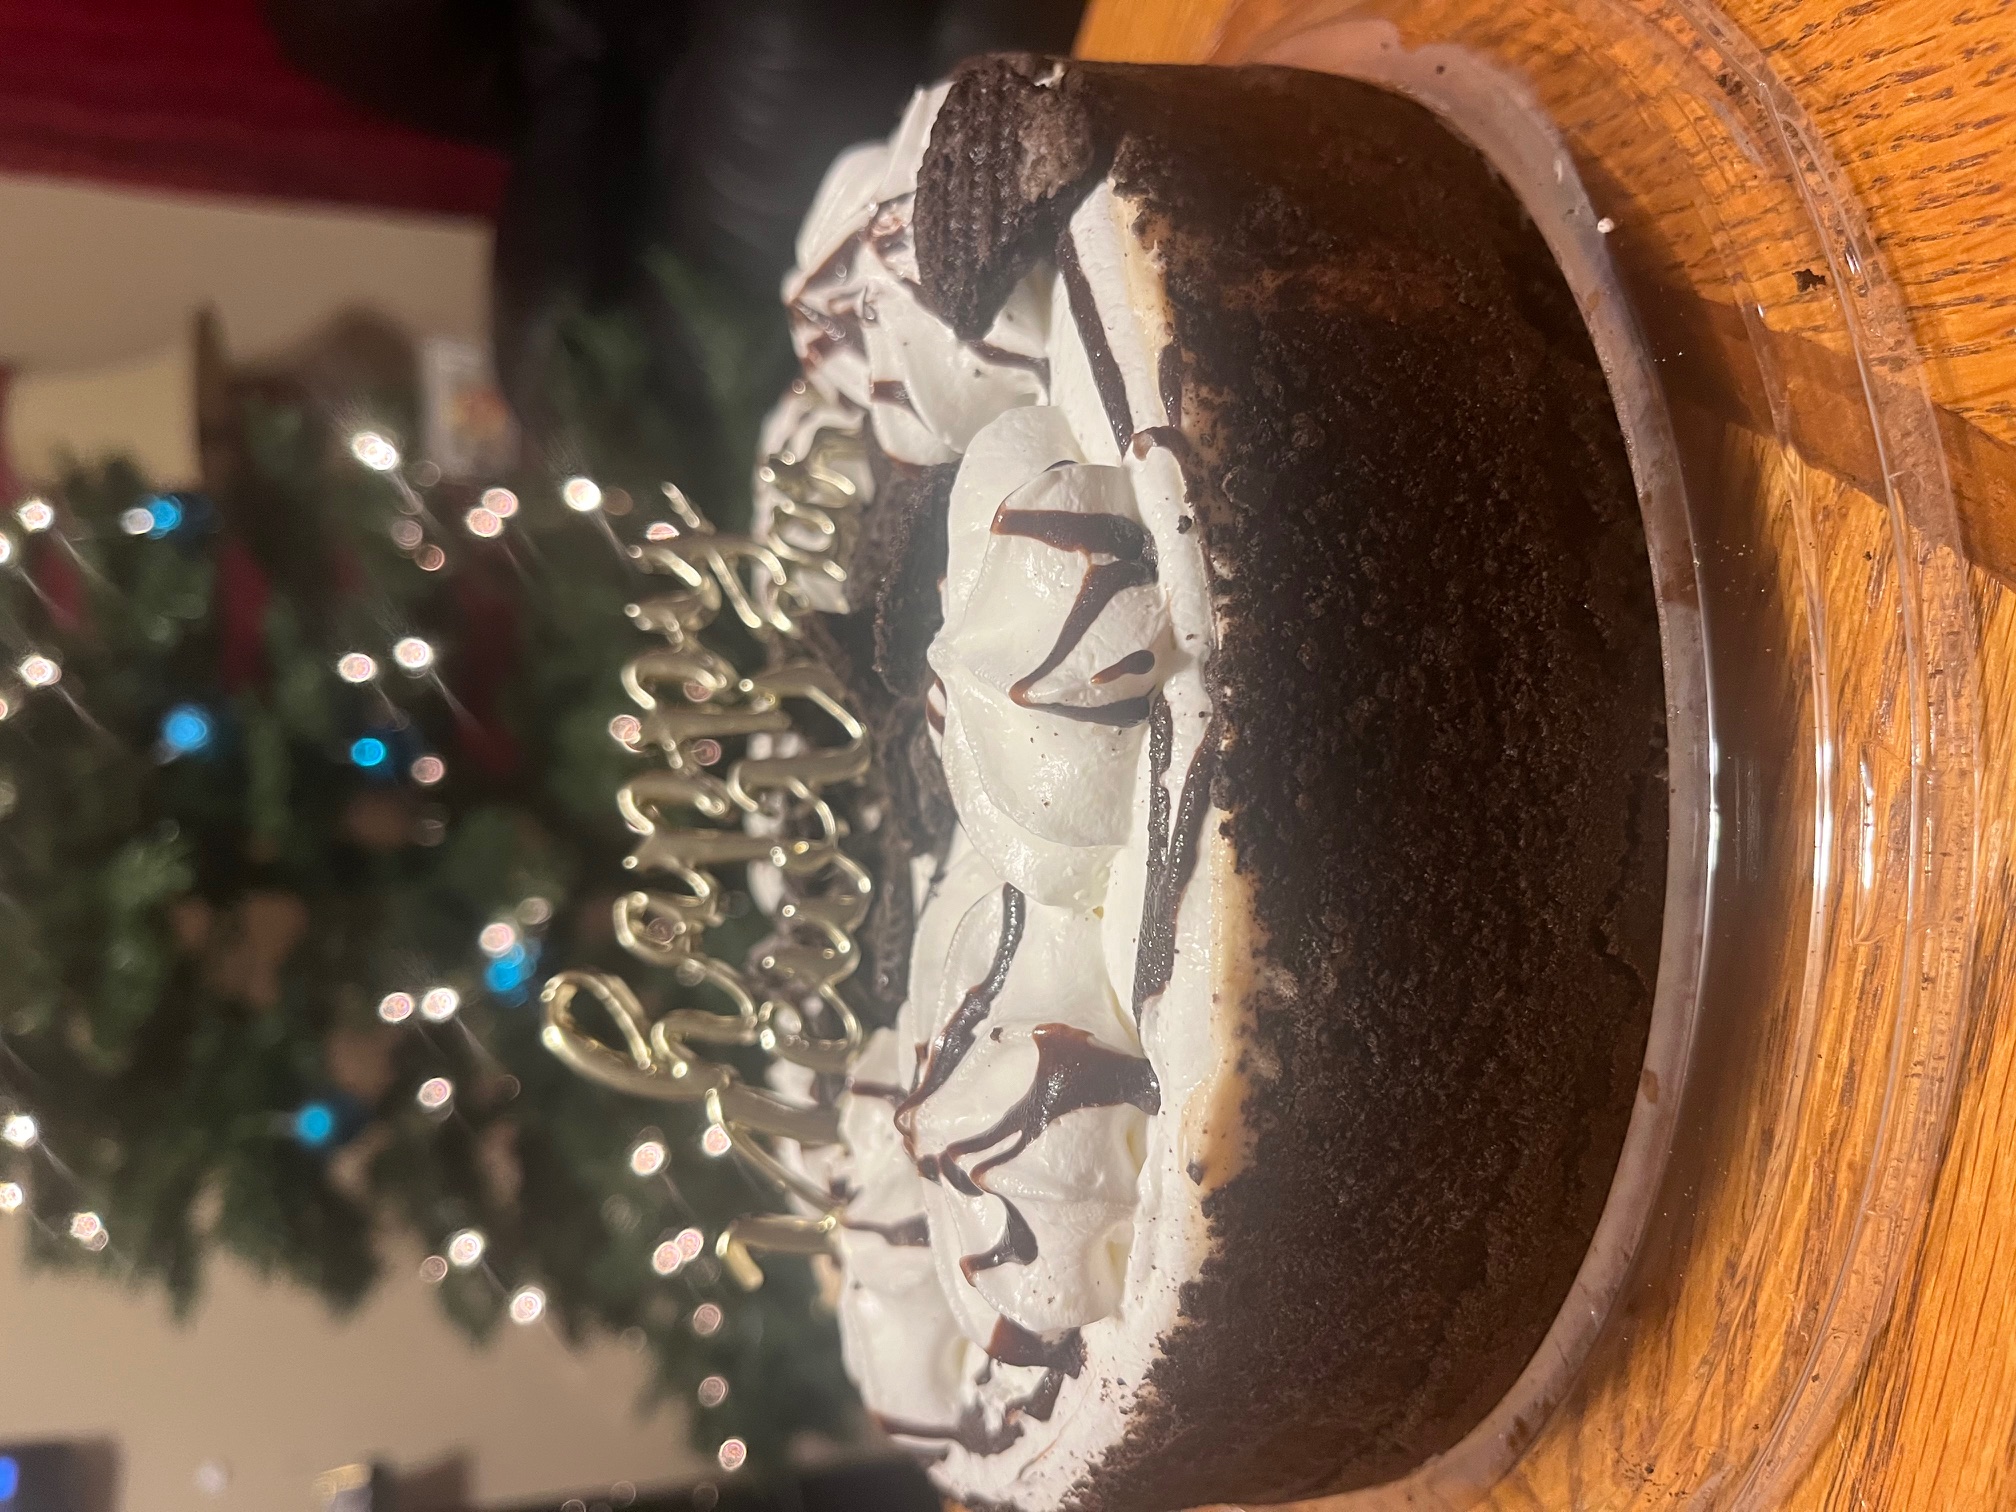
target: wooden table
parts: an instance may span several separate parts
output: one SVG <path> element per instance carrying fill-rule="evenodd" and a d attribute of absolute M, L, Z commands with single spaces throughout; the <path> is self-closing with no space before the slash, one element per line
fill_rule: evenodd
<path fill-rule="evenodd" d="M 1724 9 L 1803 108 L 1859 204 L 1916 336 L 1958 520 L 1963 595 L 1971 599 L 1971 857 L 1963 984 L 1968 1028 L 1955 1047 L 1951 1099 L 1928 1147 L 1927 1186 L 1897 1237 L 1901 1281 L 1853 1349 L 1853 1375 L 1806 1439 L 1810 1452 L 1767 1495 L 1716 1459 L 1717 1436 L 1742 1437 L 1747 1372 L 1782 1367 L 1776 1334 L 1803 1324 L 1772 1312 L 1778 1288 L 1797 1286 L 1801 1225 L 1820 1238 L 1842 1200 L 1824 1120 L 1781 1124 L 1732 1103 L 1695 1127 L 1689 1227 L 1655 1233 L 1638 1279 L 1591 1361 L 1596 1380 L 1536 1429 L 1515 1466 L 1473 1505 L 1539 1509 L 1776 1505 L 1817 1509 L 1990 1509 L 2016 1507 L 2016 953 L 2008 946 L 2010 902 L 2016 895 L 2010 824 L 2016 813 L 2016 580 L 2016 4 L 2009 0 L 1723 0 Z M 1285 22 L 1320 8 L 1293 0 L 1094 0 L 1079 51 L 1100 58 L 1190 63 L 1244 57 Z M 1882 462 L 1808 437 L 1775 465 L 1801 470 L 1830 551 L 1883 542 Z M 1824 1002 L 1797 1047 L 1763 1045 L 1742 1098 L 1771 1107 L 1775 1076 L 1812 1074 L 1848 1107 L 1867 1048 Z M 1676 325 L 1649 311 L 1646 324 L 1678 361 L 1687 347 L 1731 339 L 1722 305 L 1688 298 L 1685 249 L 1676 254 Z M 1765 333 L 1797 383 L 1841 385 L 1841 351 L 1789 321 Z M 1760 395 L 1726 390 L 1715 401 L 1732 437 L 1768 427 Z M 1733 1216 L 1773 1162 L 1777 1228 Z M 1862 675 L 1851 630 L 1833 660 L 1844 683 Z M 1628 172 L 1607 185 L 1627 211 L 1641 208 Z M 1421 1505 L 1377 1494 L 1348 1501 L 1354 1509 Z M 1838 584 L 1843 606 L 1871 587 Z"/>

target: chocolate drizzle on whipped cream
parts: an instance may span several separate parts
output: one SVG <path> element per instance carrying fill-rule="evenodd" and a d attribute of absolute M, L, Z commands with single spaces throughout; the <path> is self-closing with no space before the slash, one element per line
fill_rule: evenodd
<path fill-rule="evenodd" d="M 987 1251 L 962 1257 L 959 1264 L 962 1275 L 970 1283 L 979 1272 L 1008 1264 L 1030 1264 L 1040 1257 L 1040 1247 L 1033 1231 L 1015 1204 L 1004 1199 L 1007 1220 L 1002 1239 Z"/>
<path fill-rule="evenodd" d="M 852 1231 L 876 1234 L 890 1245 L 901 1248 L 925 1248 L 931 1244 L 930 1226 L 926 1215 L 920 1214 L 898 1223 L 888 1224 L 846 1219 L 842 1226 Z"/>
<path fill-rule="evenodd" d="M 875 380 L 871 386 L 871 396 L 874 402 L 892 404 L 913 414 L 917 413 L 915 403 L 906 384 L 900 380 Z"/>
<path fill-rule="evenodd" d="M 1134 426 L 1123 378 L 1096 305 L 1094 295 L 1069 231 L 1058 240 L 1056 255 L 1058 270 L 1062 277 L 1070 307 L 1100 399 L 1106 411 L 1117 445 L 1124 450 L 1134 434 Z"/>
<path fill-rule="evenodd" d="M 1000 1364 L 1017 1367 L 1040 1367 L 1069 1376 L 1076 1376 L 1084 1365 L 1085 1355 L 1081 1331 L 1073 1329 L 1054 1340 L 1048 1340 L 1003 1318 L 996 1323 L 986 1349 L 988 1356 Z"/>
<path fill-rule="evenodd" d="M 1145 1058 L 1101 1046 L 1085 1030 L 1057 1023 L 1038 1025 L 1030 1035 L 1039 1055 L 1030 1090 L 987 1130 L 951 1144 L 936 1161 L 936 1170 L 956 1189 L 975 1195 L 990 1192 L 985 1179 L 989 1172 L 1015 1158 L 1061 1117 L 1085 1109 L 1131 1104 L 1151 1115 L 1160 1110 L 1160 1090 L 1151 1065 Z M 986 1251 L 962 1257 L 958 1266 L 969 1284 L 979 1272 L 1012 1263 L 1027 1265 L 1039 1258 L 1038 1240 L 1014 1202 L 994 1192 L 1007 1210 L 1003 1239 Z M 993 1148 L 1012 1137 L 1008 1145 L 967 1172 L 958 1165 L 958 1158 Z M 1005 1363 L 1042 1363 L 1008 1358 L 989 1344 L 989 1354 Z M 1010 1325 L 1004 1319 L 995 1330 L 996 1342 Z"/>
<path fill-rule="evenodd" d="M 1047 1341 L 1003 1319 L 997 1324 L 987 1349 L 990 1361 L 1012 1366 L 1042 1367 L 1046 1373 L 1030 1393 L 1006 1405 L 999 1426 L 989 1427 L 982 1404 L 971 1403 L 952 1426 L 930 1427 L 875 1414 L 875 1422 L 888 1435 L 919 1440 L 953 1442 L 974 1455 L 995 1455 L 1011 1447 L 1023 1437 L 1023 1420 L 1049 1421 L 1065 1380 L 1081 1374 L 1086 1358 L 1081 1332 L 1073 1329 L 1055 1341 Z"/>
<path fill-rule="evenodd" d="M 1048 358 L 1040 356 L 1029 356 L 1011 351 L 991 342 L 980 340 L 964 343 L 980 359 L 996 365 L 1020 369 L 1034 374 L 1047 388 L 1050 384 L 1051 370 Z"/>
<path fill-rule="evenodd" d="M 1137 725 L 1149 715 L 1149 694 L 1101 705 L 1082 706 L 1034 700 L 1030 690 L 1069 656 L 1113 599 L 1126 590 L 1155 583 L 1158 571 L 1152 537 L 1141 523 L 1121 516 L 1041 509 L 1012 509 L 1004 506 L 994 515 L 993 534 L 1034 539 L 1057 549 L 1107 557 L 1107 561 L 1090 566 L 1053 647 L 1036 669 L 1013 684 L 1008 694 L 1016 704 L 1078 721 L 1122 727 Z M 1143 647 L 1094 676 L 1099 684 L 1153 669 L 1154 652 Z"/>
<path fill-rule="evenodd" d="M 957 1010 L 934 1038 L 924 1055 L 917 1086 L 898 1104 L 894 1117 L 899 1130 L 914 1147 L 915 1114 L 924 1101 L 944 1086 L 973 1047 L 980 1028 L 1005 985 L 1010 966 L 1021 940 L 1026 916 L 1026 897 L 1012 885 L 1002 886 L 1003 914 L 1000 939 L 987 975 L 965 993 Z"/>
<path fill-rule="evenodd" d="M 1150 769 L 1147 874 L 1136 960 L 1133 1005 L 1137 1021 L 1146 1002 L 1166 990 L 1174 970 L 1176 912 L 1196 862 L 1199 836 L 1208 807 L 1219 745 L 1217 717 L 1211 719 L 1187 770 L 1179 799 L 1172 805 L 1166 781 L 1173 758 L 1174 722 L 1167 700 L 1157 695 L 1150 717 L 1149 750 Z"/>
<path fill-rule="evenodd" d="M 956 1158 L 987 1150 L 1014 1136 L 1008 1147 L 980 1162 L 966 1177 L 977 1190 L 986 1190 L 986 1174 L 1020 1154 L 1051 1125 L 1068 1114 L 1090 1108 L 1130 1104 L 1151 1115 L 1160 1111 L 1160 1091 L 1151 1065 L 1145 1058 L 1099 1045 L 1088 1032 L 1064 1023 L 1036 1025 L 1030 1036 L 1038 1051 L 1038 1065 L 1029 1091 L 986 1131 L 949 1144 L 939 1164 L 948 1174 L 958 1170 Z M 979 1266 L 977 1256 L 961 1262 L 969 1278 Z"/>

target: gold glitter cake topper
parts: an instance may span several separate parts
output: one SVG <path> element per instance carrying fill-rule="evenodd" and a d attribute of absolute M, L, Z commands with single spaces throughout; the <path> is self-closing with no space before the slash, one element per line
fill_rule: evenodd
<path fill-rule="evenodd" d="M 616 937 L 636 959 L 669 971 L 688 995 L 710 990 L 726 1011 L 682 1005 L 652 1019 L 629 984 L 614 973 L 576 969 L 553 976 L 542 991 L 544 1045 L 577 1072 L 627 1094 L 706 1107 L 708 1148 L 727 1154 L 817 1216 L 766 1214 L 738 1217 L 720 1234 L 716 1253 L 739 1284 L 753 1289 L 763 1280 L 755 1252 L 824 1252 L 840 1220 L 836 1196 L 779 1159 L 767 1141 L 781 1137 L 811 1148 L 840 1142 L 836 1109 L 788 1100 L 752 1084 L 696 1047 L 752 1047 L 816 1074 L 844 1074 L 862 1049 L 863 1029 L 840 989 L 859 964 L 855 935 L 868 911 L 873 880 L 840 846 L 847 828 L 826 795 L 861 784 L 871 768 L 870 743 L 836 676 L 805 646 L 804 615 L 843 590 L 862 499 L 853 478 L 866 458 L 861 437 L 830 426 L 817 431 L 804 456 L 775 452 L 757 474 L 776 501 L 770 526 L 759 538 L 718 533 L 671 484 L 664 490 L 681 528 L 630 552 L 644 572 L 669 580 L 669 590 L 629 607 L 633 622 L 666 642 L 633 658 L 621 673 L 625 690 L 641 711 L 630 750 L 662 756 L 663 766 L 630 779 L 617 796 L 622 816 L 641 841 L 624 863 L 643 884 L 614 905 Z M 715 867 L 767 863 L 782 881 L 771 934 L 738 966 L 708 953 L 705 936 L 729 917 Z M 747 675 L 699 638 L 725 609 L 762 647 L 764 667 Z M 588 1033 L 574 1011 L 584 992 L 614 1021 L 620 1045 Z M 727 740 L 742 740 L 747 750 L 721 776 L 714 771 Z"/>

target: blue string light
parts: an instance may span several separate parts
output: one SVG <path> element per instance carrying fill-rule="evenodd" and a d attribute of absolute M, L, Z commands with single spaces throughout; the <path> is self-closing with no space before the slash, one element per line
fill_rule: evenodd
<path fill-rule="evenodd" d="M 161 724 L 161 740 L 171 758 L 199 753 L 210 747 L 215 737 L 214 723 L 208 713 L 197 705 L 184 703 L 169 710 Z"/>
<path fill-rule="evenodd" d="M 153 523 L 147 534 L 149 539 L 161 539 L 180 527 L 184 519 L 184 511 L 180 502 L 171 496 L 161 495 L 148 500 L 145 507 Z"/>
<path fill-rule="evenodd" d="M 21 1471 L 18 1460 L 13 1455 L 0 1455 L 0 1503 L 12 1503 L 20 1490 Z"/>
<path fill-rule="evenodd" d="M 503 955 L 491 961 L 485 969 L 484 978 L 486 987 L 494 994 L 507 998 L 523 993 L 534 970 L 535 955 L 522 944 L 513 947 Z"/>
<path fill-rule="evenodd" d="M 350 758 L 357 767 L 367 770 L 374 770 L 383 766 L 389 758 L 388 747 L 384 741 L 367 735 L 356 740 L 350 747 Z"/>
<path fill-rule="evenodd" d="M 294 1138 L 306 1148 L 316 1150 L 326 1148 L 336 1135 L 337 1121 L 335 1111 L 329 1104 L 317 1101 L 305 1104 L 294 1114 L 293 1125 Z"/>

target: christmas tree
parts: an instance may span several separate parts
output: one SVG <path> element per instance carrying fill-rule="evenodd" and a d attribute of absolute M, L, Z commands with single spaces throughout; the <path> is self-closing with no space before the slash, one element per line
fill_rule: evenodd
<path fill-rule="evenodd" d="M 652 421 L 622 403 L 636 338 L 581 321 L 555 395 L 568 437 L 524 476 L 445 484 L 402 454 L 415 429 L 412 390 L 247 382 L 205 396 L 205 490 L 162 494 L 120 462 L 73 470 L 57 487 L 14 503 L 0 536 L 0 889 L 0 1196 L 39 1260 L 160 1286 L 183 1311 L 199 1298 L 207 1258 L 220 1248 L 348 1307 L 378 1282 L 395 1232 L 428 1246 L 422 1277 L 456 1321 L 477 1337 L 511 1322 L 624 1334 L 655 1357 L 657 1387 L 692 1404 L 696 1438 L 728 1465 L 775 1462 L 798 1431 L 847 1432 L 855 1419 L 828 1318 L 805 1267 L 778 1261 L 760 1291 L 736 1291 L 710 1255 L 718 1225 L 767 1198 L 701 1146 L 698 1110 L 630 1100 L 575 1075 L 540 1047 L 537 984 L 555 969 L 627 969 L 609 922 L 630 841 L 612 800 L 635 760 L 609 733 L 628 705 L 616 674 L 640 644 L 623 611 L 640 587 L 627 547 L 665 517 L 654 474 L 701 482 L 725 525 L 744 503 L 750 439 L 781 348 L 765 326 L 715 317 L 709 368 L 714 413 Z"/>

